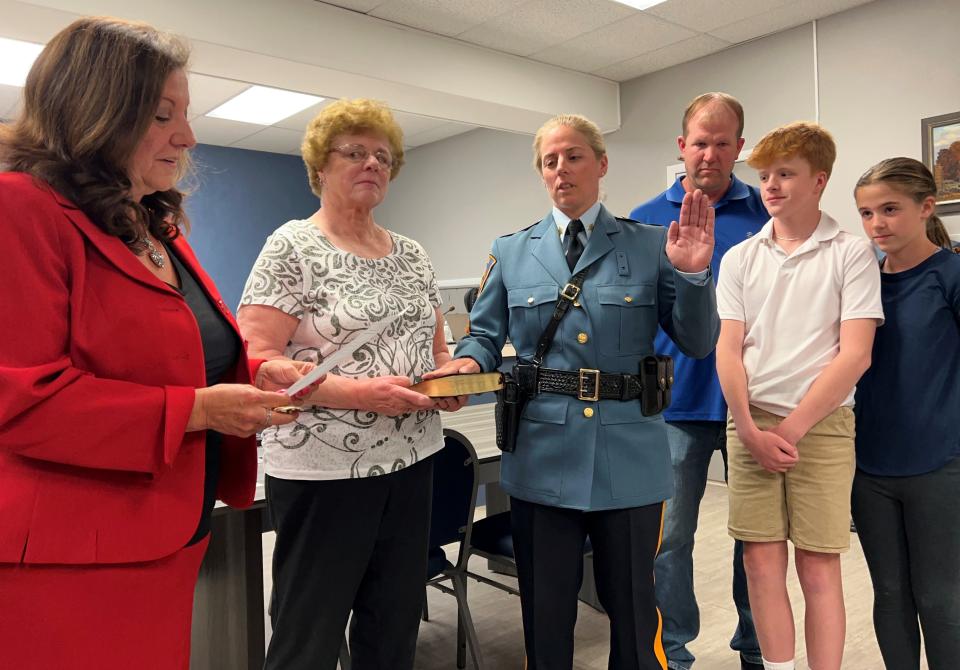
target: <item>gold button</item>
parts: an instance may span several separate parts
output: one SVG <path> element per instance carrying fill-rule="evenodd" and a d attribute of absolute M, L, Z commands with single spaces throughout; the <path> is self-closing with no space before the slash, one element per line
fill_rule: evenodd
<path fill-rule="evenodd" d="M 633 299 L 631 296 L 628 295 L 624 297 L 624 301 L 627 303 L 631 303 Z"/>
<path fill-rule="evenodd" d="M 534 297 L 530 296 L 529 298 L 528 296 L 527 303 L 529 304 L 533 304 L 534 302 Z"/>
<path fill-rule="evenodd" d="M 577 339 L 580 344 L 585 344 L 588 340 L 588 335 L 582 332 L 577 335 Z"/>
<path fill-rule="evenodd" d="M 573 306 L 578 308 L 582 306 L 581 305 L 578 300 L 576 300 L 573 302 Z"/>
<path fill-rule="evenodd" d="M 590 407 L 587 407 L 583 409 L 583 415 L 587 418 L 592 418 L 594 414 L 594 410 Z"/>

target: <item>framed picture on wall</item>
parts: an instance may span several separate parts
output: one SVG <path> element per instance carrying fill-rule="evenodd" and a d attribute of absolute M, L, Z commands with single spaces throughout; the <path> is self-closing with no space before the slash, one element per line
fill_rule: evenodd
<path fill-rule="evenodd" d="M 937 211 L 939 215 L 960 213 L 960 111 L 950 114 L 921 119 L 923 163 L 932 171 L 938 187 L 937 202 Z"/>

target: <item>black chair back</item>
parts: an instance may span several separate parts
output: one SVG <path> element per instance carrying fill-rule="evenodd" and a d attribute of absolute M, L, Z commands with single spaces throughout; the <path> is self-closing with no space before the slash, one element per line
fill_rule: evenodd
<path fill-rule="evenodd" d="M 473 287 L 464 293 L 464 305 L 468 313 L 470 312 L 478 297 L 479 293 L 479 287 Z"/>
<path fill-rule="evenodd" d="M 468 544 L 476 500 L 479 468 L 476 452 L 470 442 L 458 432 L 444 428 L 445 447 L 433 456 L 433 492 L 429 546 L 433 548 L 460 541 L 462 547 Z"/>

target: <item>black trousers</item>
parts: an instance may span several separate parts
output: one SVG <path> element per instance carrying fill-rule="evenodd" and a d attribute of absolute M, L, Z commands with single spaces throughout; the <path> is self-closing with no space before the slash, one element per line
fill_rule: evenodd
<path fill-rule="evenodd" d="M 858 470 L 853 483 L 852 512 L 874 587 L 874 628 L 885 665 L 890 670 L 917 670 L 920 666 L 921 627 L 928 666 L 932 670 L 946 670 L 960 667 L 960 527 L 956 524 L 960 513 L 960 457 L 933 472 L 909 477 L 877 477 Z"/>
<path fill-rule="evenodd" d="M 612 670 L 666 670 L 666 660 L 660 636 L 661 622 L 654 595 L 654 563 L 660 540 L 664 505 L 660 503 L 634 508 L 588 512 L 548 506 L 511 498 L 513 537 L 518 573 L 527 659 L 530 670 L 569 670 L 573 667 L 574 631 L 578 604 L 577 595 L 581 585 L 583 549 L 587 536 L 591 538 L 596 584 L 599 598 L 610 619 L 611 642 L 608 668 Z"/>
<path fill-rule="evenodd" d="M 310 481 L 288 480 L 266 476 L 266 489 L 269 512 L 277 534 L 273 560 L 274 600 L 271 615 L 273 630 L 264 667 L 268 670 L 335 670 L 348 618 L 352 609 L 350 644 L 353 670 L 412 670 L 419 624 L 424 600 L 428 536 L 432 488 L 432 462 L 431 458 L 402 470 L 381 476 L 347 480 Z"/>

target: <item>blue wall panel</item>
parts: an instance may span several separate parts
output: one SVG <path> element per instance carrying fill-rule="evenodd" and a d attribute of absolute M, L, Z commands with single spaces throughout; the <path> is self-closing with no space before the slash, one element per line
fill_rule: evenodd
<path fill-rule="evenodd" d="M 309 217 L 319 206 L 319 199 L 310 191 L 302 159 L 295 156 L 199 144 L 193 152 L 197 170 L 197 183 L 186 201 L 186 209 L 192 225 L 189 240 L 204 268 L 213 278 L 225 301 L 232 310 L 236 309 L 248 274 L 267 236 L 288 220 Z"/>

